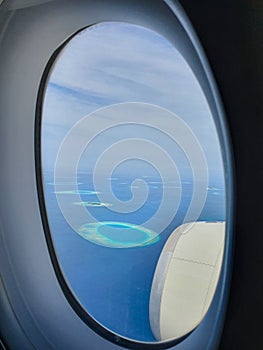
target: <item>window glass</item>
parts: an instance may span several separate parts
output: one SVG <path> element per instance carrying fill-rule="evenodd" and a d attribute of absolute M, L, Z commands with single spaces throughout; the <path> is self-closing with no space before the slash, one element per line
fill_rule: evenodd
<path fill-rule="evenodd" d="M 41 147 L 43 184 L 48 221 L 55 252 L 66 283 L 89 316 L 105 328 L 123 337 L 137 341 L 154 342 L 177 338 L 188 333 L 199 324 L 207 311 L 212 300 L 219 276 L 222 261 L 225 231 L 225 194 L 224 171 L 219 140 L 213 117 L 203 92 L 196 77 L 178 50 L 159 34 L 151 30 L 131 24 L 115 22 L 107 22 L 94 25 L 75 35 L 59 53 L 48 76 L 42 109 Z"/>

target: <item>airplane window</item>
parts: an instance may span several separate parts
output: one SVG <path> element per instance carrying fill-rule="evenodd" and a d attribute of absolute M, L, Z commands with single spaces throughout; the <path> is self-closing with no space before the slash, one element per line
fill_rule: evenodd
<path fill-rule="evenodd" d="M 201 86 L 185 59 L 167 39 L 156 32 L 140 26 L 119 22 L 103 22 L 84 29 L 78 33 L 60 50 L 47 77 L 42 109 L 41 150 L 41 162 L 46 211 L 54 250 L 64 279 L 71 292 L 92 320 L 100 327 L 119 336 L 138 342 L 159 342 L 179 338 L 191 332 L 203 319 L 213 299 L 220 273 L 224 250 L 226 210 L 224 168 L 218 134 L 214 119 Z"/>

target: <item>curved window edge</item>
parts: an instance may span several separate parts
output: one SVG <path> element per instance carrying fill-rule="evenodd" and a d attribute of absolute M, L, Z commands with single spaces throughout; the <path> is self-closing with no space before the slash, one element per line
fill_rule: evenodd
<path fill-rule="evenodd" d="M 61 51 L 76 34 L 89 27 L 94 24 L 90 24 L 80 29 L 74 33 L 61 44 L 53 53 L 46 66 L 39 85 L 35 115 L 35 160 L 37 191 L 39 205 L 43 227 L 45 234 L 49 252 L 59 284 L 66 298 L 73 309 L 81 319 L 94 331 L 108 340 L 123 347 L 133 349 L 168 349 L 182 342 L 200 326 L 200 324 L 194 329 L 182 337 L 174 340 L 164 341 L 157 343 L 139 342 L 127 339 L 116 334 L 105 328 L 94 320 L 81 305 L 75 297 L 65 279 L 56 254 L 48 222 L 44 196 L 43 181 L 41 162 L 41 120 L 43 100 L 45 92 L 47 79 L 57 58 Z M 216 108 L 219 110 L 220 118 L 216 118 L 213 116 L 215 121 L 220 121 L 220 127 L 217 127 L 217 131 L 223 131 L 220 138 L 224 159 L 225 170 L 229 170 L 226 175 L 225 181 L 226 185 L 227 202 L 230 203 L 227 207 L 226 220 L 227 224 L 226 229 L 225 251 L 218 284 L 217 289 L 224 290 L 224 295 L 221 295 L 220 300 L 221 305 L 226 302 L 230 277 L 229 272 L 232 258 L 233 228 L 233 213 L 234 203 L 233 158 L 230 145 L 230 138 L 228 134 L 221 102 L 212 74 L 203 52 L 200 53 L 200 45 L 196 36 L 193 37 L 188 34 L 194 32 L 193 28 L 187 22 L 187 31 L 182 19 L 187 18 L 181 7 L 173 8 L 174 1 L 165 1 L 173 11 L 175 17 L 179 20 L 194 48 L 195 50 L 198 42 L 198 55 L 202 57 L 202 64 L 206 62 L 205 66 L 201 65 L 205 73 L 205 78 L 211 78 L 209 86 L 216 104 Z M 217 323 L 222 323 L 224 316 L 222 313 L 222 308 L 218 307 L 218 319 Z M 218 327 L 215 323 L 214 330 Z M 206 92 L 203 90 L 206 96 Z"/>

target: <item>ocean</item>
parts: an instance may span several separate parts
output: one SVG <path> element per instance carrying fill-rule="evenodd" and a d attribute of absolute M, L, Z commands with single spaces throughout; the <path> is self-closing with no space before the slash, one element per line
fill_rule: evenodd
<path fill-rule="evenodd" d="M 96 219 L 97 223 L 93 228 L 93 235 L 91 240 L 72 229 L 65 219 L 58 205 L 54 183 L 54 177 L 52 172 L 44 172 L 44 187 L 46 207 L 50 229 L 55 249 L 65 280 L 75 296 L 86 310 L 88 314 L 104 327 L 117 334 L 130 339 L 147 342 L 156 341 L 151 331 L 149 320 L 149 300 L 154 271 L 163 247 L 167 239 L 177 226 L 182 224 L 191 200 L 193 186 L 191 178 L 182 180 L 182 196 L 179 207 L 173 219 L 163 231 L 153 239 L 141 224 L 155 214 L 161 202 L 163 187 L 160 178 L 147 177 L 143 178 L 148 184 L 149 188 L 147 200 L 140 210 L 130 213 L 118 213 L 111 210 L 111 203 L 101 202 L 98 196 L 97 189 L 93 187 L 91 174 L 80 173 L 77 180 L 82 202 L 75 204 L 86 208 Z M 225 191 L 222 179 L 210 179 L 208 188 L 206 202 L 197 221 L 225 221 Z M 128 177 L 117 177 L 111 178 L 112 191 L 119 200 L 125 201 L 131 198 L 130 187 L 133 179 Z M 107 235 L 107 225 L 102 225 L 103 231 L 101 231 L 100 222 L 109 222 L 111 227 L 125 225 L 130 225 L 134 230 L 133 240 L 124 238 L 120 245 L 121 237 L 110 230 L 106 242 L 100 239 Z M 60 179 L 64 189 L 67 181 L 73 181 L 70 179 Z M 71 194 L 66 192 L 62 194 L 69 199 Z M 172 182 L 166 186 L 176 186 Z M 141 225 L 142 230 L 135 231 Z M 96 236 L 96 232 L 104 233 Z M 57 193 L 59 186 L 57 182 Z"/>

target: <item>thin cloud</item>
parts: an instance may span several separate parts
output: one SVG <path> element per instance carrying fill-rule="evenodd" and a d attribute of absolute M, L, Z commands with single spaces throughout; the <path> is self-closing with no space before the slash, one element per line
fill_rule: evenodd
<path fill-rule="evenodd" d="M 51 75 L 44 104 L 44 124 L 45 146 L 42 151 L 53 155 L 54 160 L 62 139 L 70 129 L 78 120 L 102 107 L 130 101 L 156 104 L 172 111 L 185 120 L 192 129 L 201 143 L 207 157 L 209 168 L 221 171 L 220 152 L 215 126 L 204 95 L 191 69 L 178 51 L 157 33 L 127 24 L 105 23 L 87 29 L 72 39 L 59 56 Z M 94 126 L 89 125 L 89 134 Z M 55 134 L 51 131 L 52 126 L 56 130 Z"/>

